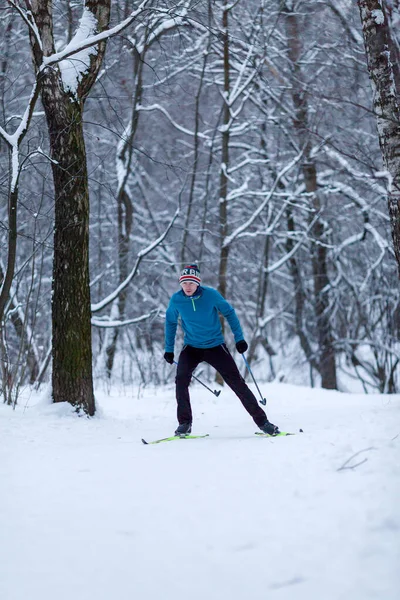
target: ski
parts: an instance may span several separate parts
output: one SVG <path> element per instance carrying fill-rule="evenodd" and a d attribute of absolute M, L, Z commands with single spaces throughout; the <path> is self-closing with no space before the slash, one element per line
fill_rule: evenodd
<path fill-rule="evenodd" d="M 209 437 L 209 434 L 202 435 L 192 435 L 176 436 L 172 436 L 151 441 L 147 441 L 142 438 L 141 440 L 144 445 L 159 444 L 159 443 L 168 442 L 176 440 L 187 439 L 200 439 L 204 438 Z M 262 437 L 272 438 L 277 437 L 281 437 L 293 435 L 297 434 L 290 432 L 280 432 L 275 435 L 268 434 L 260 432 L 255 432 L 255 435 Z M 299 432 L 302 432 L 301 428 Z"/>
<path fill-rule="evenodd" d="M 177 440 L 184 439 L 198 439 L 205 438 L 209 436 L 209 434 L 204 434 L 206 435 L 194 435 L 176 436 L 172 436 L 152 441 L 147 441 L 142 438 L 142 443 L 146 445 L 155 444 Z"/>
<path fill-rule="evenodd" d="M 296 435 L 295 433 L 287 432 L 280 432 L 277 434 L 272 435 L 267 433 L 259 432 L 255 432 L 255 435 L 262 437 L 266 437 L 270 438 L 281 437 L 285 436 Z"/>

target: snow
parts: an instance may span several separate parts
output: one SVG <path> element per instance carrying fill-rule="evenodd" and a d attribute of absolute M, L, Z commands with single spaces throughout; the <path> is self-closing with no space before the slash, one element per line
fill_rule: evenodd
<path fill-rule="evenodd" d="M 90 59 L 91 55 L 95 55 L 98 51 L 96 45 L 91 47 L 78 51 L 71 58 L 59 61 L 59 65 L 61 73 L 64 90 L 71 93 L 76 97 L 78 86 L 84 74 L 89 70 L 90 64 Z M 66 46 L 65 51 L 67 53 L 77 48 L 89 38 L 95 34 L 97 26 L 97 20 L 94 14 L 88 9 L 84 8 L 82 17 L 80 21 L 78 29 L 70 43 Z"/>
<path fill-rule="evenodd" d="M 10 187 L 10 190 L 13 194 L 15 191 L 17 186 L 19 175 L 19 148 L 17 144 L 12 146 L 12 158 L 11 162 L 12 170 L 12 175 Z M 15 210 L 15 208 L 12 209 Z"/>
<path fill-rule="evenodd" d="M 193 433 L 210 433 L 207 439 L 177 441 L 144 447 L 141 436 L 149 440 L 170 435 L 175 427 L 174 387 L 140 390 L 133 388 L 97 390 L 98 413 L 94 419 L 78 418 L 67 404 L 48 405 L 48 393 L 41 396 L 26 390 L 17 410 L 0 405 L 0 479 L 2 486 L 0 497 L 0 597 L 4 600 L 100 600 L 141 598 L 171 600 L 182 596 L 197 600 L 264 598 L 275 600 L 338 600 L 399 599 L 400 590 L 400 396 L 348 394 L 276 383 L 260 385 L 266 398 L 268 417 L 284 430 L 305 432 L 291 437 L 271 439 L 254 436 L 256 428 L 232 392 L 224 388 L 218 399 L 196 384 L 191 391 L 195 417 Z"/>
<path fill-rule="evenodd" d="M 380 25 L 384 23 L 384 13 L 379 9 L 375 9 L 371 11 L 371 15 L 374 21 L 377 25 Z"/>

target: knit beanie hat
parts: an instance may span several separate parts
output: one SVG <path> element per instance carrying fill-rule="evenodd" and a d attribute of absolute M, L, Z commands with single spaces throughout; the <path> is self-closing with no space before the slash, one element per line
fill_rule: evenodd
<path fill-rule="evenodd" d="M 185 266 L 180 275 L 179 281 L 180 285 L 183 282 L 188 281 L 196 283 L 199 286 L 201 282 L 200 271 L 197 265 L 196 264 L 192 264 L 190 265 Z"/>

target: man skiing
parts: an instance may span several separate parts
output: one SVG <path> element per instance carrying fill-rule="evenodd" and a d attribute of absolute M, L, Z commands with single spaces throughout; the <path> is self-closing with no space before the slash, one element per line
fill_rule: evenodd
<path fill-rule="evenodd" d="M 269 422 L 264 411 L 242 377 L 231 354 L 228 350 L 223 337 L 219 316 L 220 312 L 227 320 L 234 335 L 237 351 L 242 354 L 248 349 L 238 318 L 234 309 L 217 290 L 210 287 L 201 286 L 200 270 L 196 264 L 190 264 L 182 270 L 179 280 L 181 290 L 172 295 L 166 313 L 164 358 L 169 364 L 174 364 L 174 347 L 179 316 L 184 333 L 184 346 L 180 354 L 177 368 L 176 383 L 177 415 L 179 424 L 175 432 L 177 436 L 190 435 L 192 425 L 192 413 L 188 388 L 193 372 L 200 362 L 204 361 L 214 367 L 239 398 L 246 409 L 262 432 L 272 435 L 280 433 L 278 427 Z"/>

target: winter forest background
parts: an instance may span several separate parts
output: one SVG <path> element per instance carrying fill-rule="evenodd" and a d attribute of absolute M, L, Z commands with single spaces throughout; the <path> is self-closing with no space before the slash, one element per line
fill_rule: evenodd
<path fill-rule="evenodd" d="M 393 184 L 399 185 L 400 1 L 310 0 L 204 0 L 84 2 L 35 0 L 26 2 L 2 0 L 0 16 L 0 340 L 1 388 L 5 403 L 16 404 L 21 386 L 51 381 L 55 401 L 67 400 L 94 414 L 93 378 L 143 386 L 173 381 L 174 373 L 163 360 L 164 313 L 184 262 L 199 263 L 204 284 L 217 287 L 235 307 L 250 345 L 248 358 L 261 380 L 279 379 L 332 389 L 390 393 L 400 392 L 400 307 L 396 239 L 395 193 L 391 211 L 387 209 Z M 386 36 L 386 71 L 392 84 L 382 96 L 383 78 L 371 89 L 375 46 L 371 43 L 368 65 L 365 45 L 371 27 Z M 384 120 L 391 125 L 397 160 L 385 161 Z M 376 98 L 391 104 L 392 118 L 378 111 Z M 86 45 L 85 40 L 105 31 Z"/>

